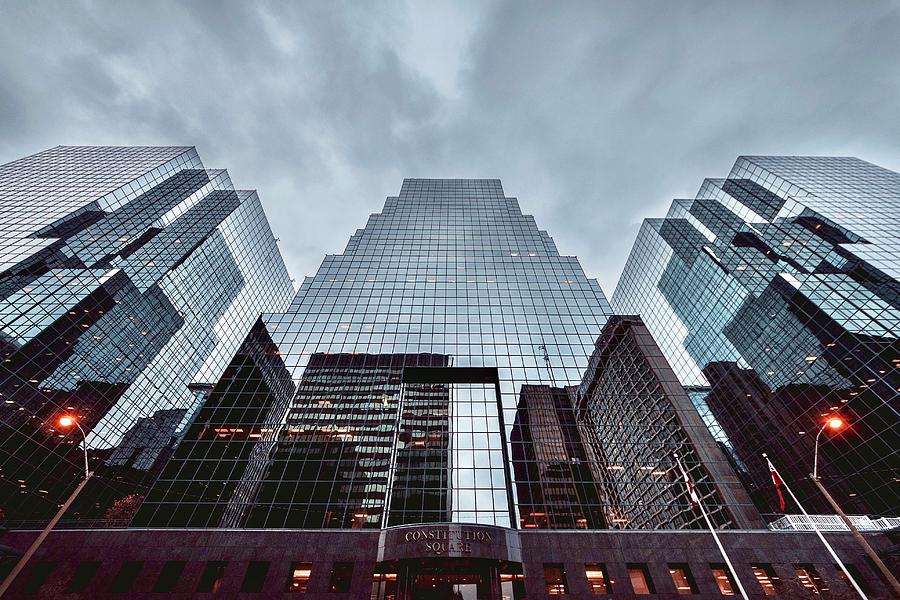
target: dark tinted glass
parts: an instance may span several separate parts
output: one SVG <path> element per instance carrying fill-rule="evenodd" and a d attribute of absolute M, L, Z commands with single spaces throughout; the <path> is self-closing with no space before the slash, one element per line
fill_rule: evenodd
<path fill-rule="evenodd" d="M 100 561 L 81 561 L 77 566 L 66 590 L 71 593 L 79 592 L 83 592 L 95 575 L 100 565 Z"/>
<path fill-rule="evenodd" d="M 34 566 L 29 574 L 23 587 L 23 591 L 28 594 L 35 594 L 47 580 L 50 575 L 54 570 L 56 566 L 56 562 L 52 561 L 41 561 Z"/>
<path fill-rule="evenodd" d="M 227 562 L 223 561 L 209 561 L 206 565 L 198 584 L 197 592 L 218 592 L 223 584 L 225 571 Z"/>
<path fill-rule="evenodd" d="M 353 573 L 353 563 L 345 562 L 335 562 L 332 567 L 329 588 L 329 592 L 338 593 L 346 593 L 350 591 Z"/>
<path fill-rule="evenodd" d="M 241 592 L 262 592 L 266 577 L 271 564 L 267 561 L 251 561 L 248 565 L 241 588 Z"/>
<path fill-rule="evenodd" d="M 175 591 L 178 581 L 186 565 L 186 561 L 167 561 L 163 566 L 153 589 L 154 592 L 170 592 Z"/>
<path fill-rule="evenodd" d="M 125 561 L 120 568 L 113 580 L 110 587 L 110 591 L 114 593 L 123 593 L 131 591 L 132 586 L 137 576 L 143 567 L 144 561 Z"/>

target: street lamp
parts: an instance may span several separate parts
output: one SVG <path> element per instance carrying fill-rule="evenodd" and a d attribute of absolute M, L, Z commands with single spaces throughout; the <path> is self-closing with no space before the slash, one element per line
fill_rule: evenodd
<path fill-rule="evenodd" d="M 78 422 L 76 418 L 68 415 L 64 415 L 58 419 L 58 425 L 62 428 L 67 429 L 73 426 L 76 426 L 82 435 L 82 444 L 84 452 L 85 479 L 89 478 L 91 475 L 89 468 L 87 447 L 86 440 L 86 433 Z"/>
<path fill-rule="evenodd" d="M 828 429 L 834 432 L 838 431 L 844 428 L 846 424 L 844 420 L 838 416 L 834 415 L 827 419 L 818 432 L 815 439 L 813 471 L 813 479 L 818 481 L 817 467 L 818 457 L 819 441 L 820 437 L 825 430 Z"/>
<path fill-rule="evenodd" d="M 78 495 L 86 486 L 92 475 L 89 468 L 86 438 L 86 434 L 75 416 L 63 415 L 57 421 L 57 425 L 64 430 L 74 426 L 81 432 L 84 454 L 85 476 L 58 511 L 21 557 L 15 566 L 7 575 L 0 586 L 0 597 L 4 596 L 16 578 L 55 526 L 72 504 Z"/>
<path fill-rule="evenodd" d="M 835 432 L 845 428 L 846 422 L 837 415 L 831 415 L 820 428 L 815 440 L 813 471 L 811 477 L 813 482 L 842 520 L 870 558 L 875 564 L 895 593 L 900 597 L 900 582 L 889 569 L 838 504 L 824 486 L 818 476 L 817 470 L 818 448 L 819 437 L 827 429 Z M 852 579 L 849 573 L 845 572 L 848 578 Z"/>

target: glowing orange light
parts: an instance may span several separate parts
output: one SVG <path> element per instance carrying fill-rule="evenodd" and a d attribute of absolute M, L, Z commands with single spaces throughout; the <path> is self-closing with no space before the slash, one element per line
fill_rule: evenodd
<path fill-rule="evenodd" d="M 832 430 L 837 430 L 843 428 L 845 424 L 841 418 L 837 417 L 833 417 L 828 419 L 827 423 L 828 427 Z"/>
<path fill-rule="evenodd" d="M 63 416 L 58 420 L 59 426 L 66 428 L 70 427 L 75 424 L 75 419 L 69 416 Z"/>

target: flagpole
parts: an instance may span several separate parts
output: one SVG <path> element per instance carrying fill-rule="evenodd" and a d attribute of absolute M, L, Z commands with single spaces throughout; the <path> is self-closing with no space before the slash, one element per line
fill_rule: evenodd
<path fill-rule="evenodd" d="M 678 453 L 673 453 L 678 466 L 688 487 L 689 494 L 692 500 L 697 504 L 721 554 L 744 600 L 750 600 L 740 580 L 738 573 L 734 568 L 713 526 L 698 494 L 694 491 L 688 475 L 681 463 Z"/>
<path fill-rule="evenodd" d="M 868 600 L 868 598 L 839 557 L 833 548 L 827 541 L 817 526 L 811 518 L 780 474 L 769 459 L 766 453 L 761 454 L 767 462 L 771 472 L 775 473 L 781 483 L 787 490 L 789 494 L 801 512 L 806 518 L 813 530 L 827 549 L 855 590 L 863 600 Z"/>

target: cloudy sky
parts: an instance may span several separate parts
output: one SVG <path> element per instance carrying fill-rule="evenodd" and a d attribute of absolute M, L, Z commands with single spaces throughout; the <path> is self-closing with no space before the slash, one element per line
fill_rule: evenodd
<path fill-rule="evenodd" d="M 851 154 L 900 171 L 900 2 L 648 2 L 356 2 L 105 2 L 0 0 L 0 163 L 59 144 L 195 144 L 208 167 L 227 167 L 238 187 L 258 189 L 294 278 L 313 273 L 325 253 L 340 253 L 349 235 L 399 189 L 402 177 L 500 177 L 506 191 L 552 235 L 563 253 L 578 255 L 589 276 L 597 276 L 610 296 L 642 218 L 662 215 L 672 197 L 693 196 L 703 177 L 725 176 L 738 154 Z"/>

